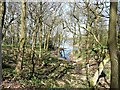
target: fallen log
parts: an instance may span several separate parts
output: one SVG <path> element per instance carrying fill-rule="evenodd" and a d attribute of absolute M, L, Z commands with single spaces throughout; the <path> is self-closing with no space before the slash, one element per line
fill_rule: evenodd
<path fill-rule="evenodd" d="M 102 72 L 106 63 L 108 62 L 110 58 L 108 54 L 107 54 L 103 61 L 99 64 L 98 70 L 95 72 L 94 76 L 90 81 L 90 86 L 93 87 L 96 85 L 100 75 L 101 75 Z"/>

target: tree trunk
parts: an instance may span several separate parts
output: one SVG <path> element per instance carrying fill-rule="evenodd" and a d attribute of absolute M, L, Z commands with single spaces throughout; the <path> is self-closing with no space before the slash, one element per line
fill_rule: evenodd
<path fill-rule="evenodd" d="M 89 36 L 90 38 L 89 32 L 86 32 L 86 78 L 88 86 L 90 87 L 90 81 L 89 76 L 90 78 L 89 73 L 90 73 L 89 70 L 89 54 L 88 50 L 90 46 L 90 41 Z M 87 20 L 86 27 L 88 30 L 90 26 L 91 27 L 89 23 L 90 19 L 90 13 L 88 8 L 87 7 L 87 14 L 88 12 Z"/>
<path fill-rule="evenodd" d="M 116 19 L 117 15 L 117 2 L 112 2 L 111 0 L 110 5 L 110 15 L 109 26 L 108 41 L 109 52 L 110 56 L 111 66 L 111 86 L 110 84 L 111 89 L 114 88 L 118 88 L 118 65 L 117 52 L 116 53 L 117 49 L 116 32 L 116 21 L 117 17 Z"/>
<path fill-rule="evenodd" d="M 40 2 L 40 19 L 39 17 L 40 22 L 39 20 L 40 25 L 40 29 L 39 40 L 39 58 L 41 58 L 42 54 L 42 49 L 41 51 L 42 47 L 42 2 Z"/>
<path fill-rule="evenodd" d="M 81 33 L 80 24 L 78 21 L 78 28 L 79 32 L 78 41 L 79 39 L 78 43 L 79 42 L 78 52 L 80 55 L 81 51 L 81 35 L 82 37 Z"/>
<path fill-rule="evenodd" d="M 38 24 L 37 26 L 38 23 L 36 23 L 35 28 L 35 30 L 33 30 L 32 39 L 32 43 L 31 54 L 32 66 L 33 64 L 32 71 L 32 75 L 30 76 L 33 76 L 35 69 L 35 65 L 34 61 L 35 51 L 34 52 L 35 49 L 36 37 L 35 38 L 36 34 L 38 27 L 37 29 Z"/>
<path fill-rule="evenodd" d="M 49 44 L 50 38 L 50 28 L 48 28 L 47 36 L 46 45 L 46 52 L 49 48 Z"/>
<path fill-rule="evenodd" d="M 44 39 L 44 51 L 46 49 L 46 45 L 47 39 L 46 40 L 47 36 L 45 32 Z"/>
<path fill-rule="evenodd" d="M 43 47 L 45 51 L 46 45 L 46 30 L 45 32 L 46 28 L 45 23 L 44 25 L 44 32 L 43 30 L 44 34 L 43 36 L 45 37 L 43 37 L 44 41 L 44 46 Z"/>
<path fill-rule="evenodd" d="M 118 81 L 119 87 L 120 90 L 120 12 L 118 15 L 118 31 L 119 29 L 118 34 L 118 44 L 119 52 L 117 53 L 118 55 L 118 61 L 119 65 L 118 63 L 119 67 L 118 65 L 119 71 L 118 70 L 119 74 L 119 81 L 118 79 L 119 83 Z"/>
<path fill-rule="evenodd" d="M 1 51 L 2 47 L 1 44 L 2 46 L 2 31 L 4 23 L 4 20 L 6 8 L 4 7 L 6 7 L 6 3 L 5 2 L 1 2 L 0 0 L 0 86 L 2 83 L 2 54 L 1 56 L 2 52 L 1 54 L 2 49 Z M 1 89 L 1 85 L 0 87 Z"/>
<path fill-rule="evenodd" d="M 21 33 L 20 37 L 19 46 L 20 44 L 19 48 L 19 52 L 20 52 L 18 55 L 18 59 L 16 67 L 16 72 L 19 74 L 22 69 L 22 65 L 24 54 L 25 38 L 25 34 L 26 26 L 26 2 L 23 0 L 22 1 L 22 8 L 21 21 L 21 28 L 20 35 Z"/>
<path fill-rule="evenodd" d="M 14 49 L 14 34 L 15 36 L 14 29 L 14 24 L 12 24 L 11 27 L 11 36 L 12 34 L 11 38 L 11 42 L 12 50 Z"/>
<path fill-rule="evenodd" d="M 118 15 L 118 31 L 119 29 L 118 34 L 118 47 L 120 51 L 120 12 Z"/>

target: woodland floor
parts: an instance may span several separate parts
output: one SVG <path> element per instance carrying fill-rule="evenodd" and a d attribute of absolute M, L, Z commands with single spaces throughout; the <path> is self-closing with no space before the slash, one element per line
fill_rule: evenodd
<path fill-rule="evenodd" d="M 28 49 L 26 52 L 24 56 L 25 56 L 23 63 L 23 69 L 20 75 L 17 75 L 15 72 L 16 61 L 17 57 L 17 53 L 18 53 L 17 49 L 12 49 L 8 48 L 10 49 L 3 49 L 2 54 L 3 52 L 3 85 L 2 83 L 3 88 L 89 88 L 86 77 L 86 75 L 85 60 L 81 60 L 82 63 L 78 63 L 78 62 L 64 60 L 53 56 L 50 52 L 43 52 L 42 59 L 39 59 L 37 54 L 34 59 L 35 63 L 35 72 L 32 78 L 31 76 L 32 66 L 32 62 L 30 56 L 30 52 Z M 109 84 L 110 82 L 110 62 L 108 62 L 105 67 L 104 70 L 106 77 L 107 82 L 103 79 L 105 78 L 100 78 L 99 81 L 96 86 L 98 88 L 109 88 L 108 82 Z M 89 74 L 89 79 L 93 77 L 95 72 L 97 69 L 97 65 L 93 59 L 91 59 L 90 62 Z"/>

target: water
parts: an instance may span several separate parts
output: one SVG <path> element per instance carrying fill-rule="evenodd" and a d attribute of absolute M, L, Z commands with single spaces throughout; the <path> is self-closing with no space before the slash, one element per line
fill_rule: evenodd
<path fill-rule="evenodd" d="M 70 60 L 70 54 L 73 50 L 73 46 L 72 45 L 73 41 L 71 40 L 67 40 L 65 41 L 63 40 L 60 46 L 62 48 L 64 48 L 64 51 L 65 52 L 61 51 L 62 56 L 60 57 L 67 59 L 65 60 Z M 64 55 L 65 53 L 65 57 Z"/>

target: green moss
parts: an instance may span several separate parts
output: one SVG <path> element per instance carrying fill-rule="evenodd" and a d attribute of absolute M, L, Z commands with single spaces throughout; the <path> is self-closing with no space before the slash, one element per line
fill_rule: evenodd
<path fill-rule="evenodd" d="M 106 69 L 105 72 L 107 78 L 109 79 L 110 77 L 110 73 L 111 75 L 110 70 Z"/>
<path fill-rule="evenodd" d="M 93 87 L 94 85 L 94 81 L 92 80 L 90 80 L 90 87 Z"/>

